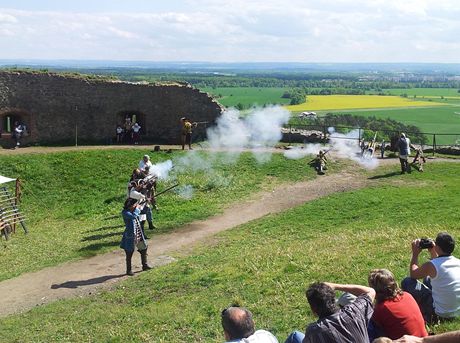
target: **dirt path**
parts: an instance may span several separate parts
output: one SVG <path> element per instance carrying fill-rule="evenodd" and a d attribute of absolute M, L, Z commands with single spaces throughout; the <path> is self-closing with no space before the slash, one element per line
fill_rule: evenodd
<path fill-rule="evenodd" d="M 366 178 L 360 173 L 349 168 L 339 173 L 320 177 L 315 180 L 280 186 L 271 192 L 263 192 L 256 194 L 250 199 L 227 208 L 223 214 L 201 221 L 196 221 L 167 234 L 155 235 L 150 241 L 149 260 L 155 267 L 175 260 L 167 255 L 179 251 L 189 251 L 195 243 L 201 242 L 217 233 L 272 213 L 277 213 L 315 199 L 337 192 L 343 192 L 362 188 L 378 181 Z M 63 264 L 58 266 L 46 268 L 37 272 L 24 274 L 15 278 L 0 282 L 0 317 L 27 310 L 39 305 L 51 302 L 59 299 L 92 294 L 103 288 L 108 288 L 118 281 L 127 278 L 124 274 L 125 267 L 124 253 L 121 249 L 116 251 L 83 260 Z M 397 171 L 399 163 L 396 159 L 382 160 L 381 165 L 394 164 Z M 139 259 L 137 255 L 133 260 L 135 270 L 140 270 Z"/>

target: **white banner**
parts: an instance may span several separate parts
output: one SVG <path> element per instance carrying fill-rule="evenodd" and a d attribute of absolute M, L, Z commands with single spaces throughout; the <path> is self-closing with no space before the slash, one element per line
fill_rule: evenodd
<path fill-rule="evenodd" d="M 14 181 L 17 179 L 13 179 L 6 177 L 0 175 L 0 184 L 6 183 L 9 182 Z"/>

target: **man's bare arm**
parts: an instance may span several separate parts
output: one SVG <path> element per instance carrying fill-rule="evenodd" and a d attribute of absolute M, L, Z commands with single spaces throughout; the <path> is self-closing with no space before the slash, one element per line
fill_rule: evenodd
<path fill-rule="evenodd" d="M 326 282 L 325 284 L 326 284 L 334 290 L 342 291 L 343 292 L 347 292 L 357 296 L 364 294 L 367 294 L 370 298 L 373 301 L 375 297 L 375 290 L 372 288 L 365 286 L 361 285 L 347 284 L 340 284 L 330 283 Z"/>
<path fill-rule="evenodd" d="M 423 338 L 412 336 L 405 335 L 399 339 L 392 341 L 395 343 L 456 343 L 460 342 L 460 330 L 456 331 L 450 332 L 432 336 L 428 336 Z"/>

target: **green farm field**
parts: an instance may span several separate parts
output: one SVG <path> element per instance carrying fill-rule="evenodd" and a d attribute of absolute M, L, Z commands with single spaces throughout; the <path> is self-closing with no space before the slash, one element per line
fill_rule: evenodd
<path fill-rule="evenodd" d="M 402 107 L 394 107 L 358 109 L 348 108 L 329 110 L 316 110 L 319 115 L 329 112 L 336 113 L 351 113 L 356 115 L 369 116 L 374 116 L 378 118 L 390 118 L 401 122 L 405 124 L 417 126 L 423 132 L 441 134 L 453 134 L 451 135 L 440 135 L 436 137 L 437 144 L 444 145 L 458 144 L 460 137 L 460 94 L 457 89 L 429 88 L 419 88 L 415 89 L 395 89 L 383 90 L 393 95 L 398 96 L 406 92 L 411 100 L 428 102 L 432 101 L 434 106 Z M 289 105 L 289 99 L 280 98 L 287 88 L 229 88 L 202 89 L 212 94 L 221 94 L 223 97 L 216 99 L 226 106 L 235 106 L 240 103 L 246 106 L 251 106 L 255 104 L 263 104 L 278 103 L 284 105 Z M 301 112 L 297 111 L 292 111 L 293 116 L 297 116 Z M 428 134 L 428 142 L 432 142 L 433 136 Z M 415 100 L 412 95 L 418 95 Z M 299 107 L 309 107 L 305 104 Z M 322 96 L 327 99 L 330 96 Z M 358 99 L 363 96 L 355 96 Z M 332 101 L 335 96 L 331 96 Z M 441 100 L 441 96 L 446 97 Z M 322 105 L 327 107 L 327 103 Z M 442 104 L 446 106 L 437 105 Z"/>
<path fill-rule="evenodd" d="M 281 343 L 292 330 L 304 330 L 307 324 L 316 320 L 305 299 L 305 288 L 315 281 L 367 284 L 367 275 L 372 268 L 387 268 L 393 271 L 398 281 L 407 275 L 410 256 L 410 241 L 417 237 L 434 237 L 438 231 L 449 231 L 458 241 L 460 214 L 460 184 L 457 176 L 460 172 L 460 163 L 427 163 L 426 172 L 401 175 L 394 173 L 394 166 L 383 167 L 371 172 L 361 172 L 355 176 L 375 181 L 371 187 L 350 192 L 337 193 L 276 215 L 271 215 L 220 234 L 213 240 L 194 249 L 189 256 L 176 255 L 179 261 L 155 269 L 119 283 L 113 291 L 106 291 L 87 297 L 65 300 L 37 307 L 26 313 L 2 318 L 2 341 L 10 342 L 224 342 L 220 321 L 220 313 L 222 309 L 234 303 L 248 307 L 254 314 L 257 327 L 272 331 Z M 460 325 L 460 319 L 430 328 L 437 333 L 457 329 Z M 419 259 L 425 262 L 429 257 L 425 251 Z M 459 256 L 458 246 L 453 254 Z"/>
<path fill-rule="evenodd" d="M 438 97 L 438 98 L 442 96 L 447 97 L 456 97 L 460 99 L 460 94 L 459 89 L 455 88 L 412 88 L 408 89 L 402 88 L 394 88 L 392 89 L 383 89 L 382 91 L 387 94 L 392 95 L 396 95 L 398 96 L 402 94 L 406 94 L 410 97 L 413 97 L 415 95 L 418 97 Z M 376 93 L 374 92 L 368 92 L 371 93 Z"/>
<path fill-rule="evenodd" d="M 329 111 L 333 113 L 349 113 L 361 116 L 373 116 L 377 118 L 388 118 L 396 120 L 409 125 L 413 125 L 419 127 L 422 132 L 441 134 L 450 134 L 448 135 L 437 135 L 436 140 L 437 144 L 445 145 L 459 144 L 460 140 L 460 107 L 452 106 L 438 106 L 427 108 L 398 108 L 353 110 L 339 111 Z M 432 143 L 433 136 L 427 134 L 428 142 Z"/>
<path fill-rule="evenodd" d="M 265 104 L 277 104 L 286 105 L 290 103 L 290 99 L 282 98 L 283 93 L 289 88 L 261 88 L 239 87 L 226 87 L 224 88 L 202 88 L 201 90 L 213 95 L 221 104 L 227 107 L 234 107 L 240 103 L 246 107 L 257 106 L 262 106 Z"/>

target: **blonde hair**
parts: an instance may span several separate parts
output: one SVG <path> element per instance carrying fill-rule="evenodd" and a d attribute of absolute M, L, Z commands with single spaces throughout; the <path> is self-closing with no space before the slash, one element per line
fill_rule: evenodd
<path fill-rule="evenodd" d="M 402 295 L 403 293 L 396 282 L 393 274 L 389 270 L 385 269 L 375 269 L 370 272 L 368 278 L 368 282 L 369 286 L 373 288 L 376 292 L 376 299 L 377 303 L 381 302 L 388 299 L 395 299 L 398 295 Z"/>

